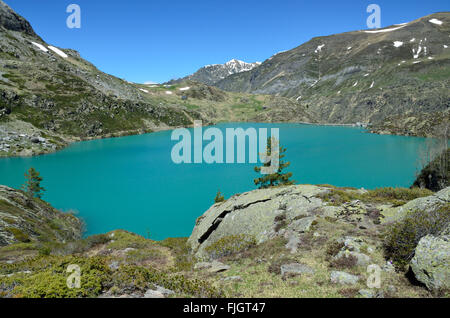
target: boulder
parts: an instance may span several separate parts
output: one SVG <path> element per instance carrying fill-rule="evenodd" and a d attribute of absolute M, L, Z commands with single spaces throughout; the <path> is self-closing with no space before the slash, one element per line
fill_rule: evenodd
<path fill-rule="evenodd" d="M 331 273 L 331 282 L 334 283 L 344 285 L 356 285 L 360 278 L 359 277 L 345 272 L 338 271 L 334 271 L 332 272 Z"/>
<path fill-rule="evenodd" d="M 427 211 L 433 211 L 438 209 L 446 204 L 450 201 L 450 186 L 430 196 L 426 197 L 418 198 L 414 200 L 410 201 L 404 205 L 396 208 L 384 209 L 386 210 L 382 212 L 385 217 L 384 222 L 391 222 L 396 221 L 403 218 L 407 214 L 418 210 Z"/>
<path fill-rule="evenodd" d="M 306 265 L 297 263 L 293 263 L 289 264 L 286 264 L 281 266 L 281 273 L 282 277 L 284 277 L 292 275 L 303 275 L 305 274 L 312 275 L 315 273 L 314 269 Z"/>
<path fill-rule="evenodd" d="M 194 269 L 199 270 L 206 270 L 211 273 L 216 273 L 225 271 L 230 269 L 230 266 L 229 266 L 217 261 L 212 261 L 214 262 L 201 262 L 194 265 Z"/>
<path fill-rule="evenodd" d="M 371 260 L 372 259 L 368 256 L 362 253 L 354 252 L 346 250 L 345 251 L 341 251 L 333 258 L 337 260 L 338 259 L 344 258 L 353 257 L 357 260 L 356 265 L 359 266 L 366 266 L 370 264 Z"/>
<path fill-rule="evenodd" d="M 317 217 L 313 216 L 311 217 L 307 217 L 299 219 L 294 221 L 289 225 L 289 229 L 290 229 L 295 232 L 300 233 L 305 233 L 310 231 L 312 226 L 317 219 Z"/>
<path fill-rule="evenodd" d="M 202 216 L 198 220 L 188 242 L 197 257 L 204 260 L 209 258 L 205 248 L 224 238 L 242 235 L 250 238 L 259 244 L 277 235 L 274 229 L 275 219 L 280 213 L 280 206 L 285 213 L 287 224 L 291 224 L 300 216 L 309 216 L 310 212 L 324 204 L 317 196 L 330 190 L 326 188 L 309 185 L 298 185 L 294 186 L 257 190 L 234 196 L 221 204 L 215 204 Z M 298 219 L 295 228 L 299 231 L 305 231 L 309 229 L 314 219 Z"/>
<path fill-rule="evenodd" d="M 147 290 L 145 294 L 144 293 L 144 298 L 165 298 L 165 297 L 161 292 L 154 290 Z"/>
<path fill-rule="evenodd" d="M 421 239 L 415 251 L 415 255 L 410 264 L 411 268 L 415 275 L 416 279 L 426 285 L 426 287 L 430 290 L 450 289 L 450 235 L 442 235 L 438 237 L 429 235 Z"/>

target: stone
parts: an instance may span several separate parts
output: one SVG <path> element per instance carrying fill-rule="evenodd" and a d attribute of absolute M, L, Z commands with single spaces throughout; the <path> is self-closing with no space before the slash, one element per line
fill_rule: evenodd
<path fill-rule="evenodd" d="M 347 257 L 352 257 L 356 258 L 357 262 L 356 265 L 359 266 L 366 266 L 370 264 L 371 260 L 372 259 L 368 256 L 362 253 L 345 250 L 338 253 L 334 258 L 335 260 Z"/>
<path fill-rule="evenodd" d="M 430 290 L 450 289 L 450 235 L 444 235 L 437 237 L 429 235 L 420 240 L 415 250 L 415 255 L 411 261 L 410 266 L 415 275 L 416 279 L 426 285 L 426 287 Z"/>
<path fill-rule="evenodd" d="M 188 241 L 196 257 L 200 259 L 208 259 L 208 254 L 205 250 L 207 247 L 224 238 L 232 236 L 244 235 L 254 240 L 259 244 L 264 242 L 271 238 L 276 217 L 279 215 L 279 206 L 286 206 L 286 220 L 288 224 L 293 220 L 300 215 L 307 215 L 308 211 L 324 204 L 317 196 L 330 190 L 322 187 L 307 185 L 297 185 L 288 187 L 264 189 L 257 190 L 234 196 L 229 199 L 225 202 L 219 205 L 214 205 L 200 217 Z M 313 219 L 307 219 L 296 223 L 296 229 L 300 231 L 308 230 Z M 310 223 L 304 225 L 301 222 Z"/>
<path fill-rule="evenodd" d="M 359 252 L 360 252 L 361 248 L 364 244 L 364 242 L 362 239 L 355 237 L 347 236 L 338 240 L 339 243 L 343 243 L 345 245 L 345 249 L 350 251 Z"/>
<path fill-rule="evenodd" d="M 149 289 L 149 291 L 148 289 L 144 295 L 144 298 L 165 298 L 165 297 L 161 292 L 154 290 Z"/>
<path fill-rule="evenodd" d="M 293 263 L 289 264 L 286 264 L 281 266 L 281 274 L 283 278 L 287 275 L 303 275 L 305 274 L 312 275 L 315 273 L 314 269 L 306 265 L 297 263 Z"/>
<path fill-rule="evenodd" d="M 298 220 L 293 221 L 289 226 L 289 229 L 299 233 L 305 233 L 310 231 L 313 224 L 317 219 L 315 216 L 311 216 L 313 217 L 308 217 L 302 218 Z"/>
<path fill-rule="evenodd" d="M 223 281 L 242 281 L 242 277 L 240 276 L 232 276 L 224 278 L 223 277 Z"/>
<path fill-rule="evenodd" d="M 359 293 L 362 297 L 367 298 L 384 298 L 384 294 L 383 291 L 379 290 L 367 289 L 363 289 L 359 290 Z"/>
<path fill-rule="evenodd" d="M 175 294 L 175 292 L 169 289 L 167 289 L 161 286 L 157 285 L 156 286 L 156 291 L 164 295 L 165 296 L 167 296 Z"/>
<path fill-rule="evenodd" d="M 209 271 L 207 272 L 215 273 L 222 272 L 230 269 L 230 266 L 229 266 L 217 261 L 212 261 L 214 262 L 201 262 L 194 265 L 194 269 L 199 270 L 203 270 L 205 269 Z"/>
<path fill-rule="evenodd" d="M 376 294 L 377 293 L 370 289 L 361 289 L 360 291 L 359 289 L 359 294 L 365 298 L 375 298 Z"/>
<path fill-rule="evenodd" d="M 383 265 L 382 270 L 386 272 L 395 272 L 395 267 L 391 261 L 387 261 L 385 265 Z"/>
<path fill-rule="evenodd" d="M 334 283 L 344 285 L 356 285 L 360 278 L 359 277 L 345 272 L 337 271 L 332 271 L 331 274 L 331 282 Z"/>

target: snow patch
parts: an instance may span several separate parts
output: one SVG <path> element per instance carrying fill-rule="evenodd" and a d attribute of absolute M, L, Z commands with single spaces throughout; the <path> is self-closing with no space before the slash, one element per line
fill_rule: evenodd
<path fill-rule="evenodd" d="M 170 91 L 168 91 L 164 92 L 168 95 L 172 95 L 174 93 Z"/>
<path fill-rule="evenodd" d="M 66 58 L 69 56 L 61 50 L 53 46 L 48 46 L 48 48 L 58 55 L 64 58 Z"/>
<path fill-rule="evenodd" d="M 354 83 L 353 87 L 356 87 L 358 85 L 358 81 Z"/>
<path fill-rule="evenodd" d="M 321 44 L 323 45 L 320 45 L 316 48 L 315 53 L 317 53 L 321 52 L 322 48 L 326 45 L 325 44 Z"/>
<path fill-rule="evenodd" d="M 434 18 L 430 20 L 429 21 L 429 22 L 437 25 L 442 25 L 443 23 L 443 22 L 435 18 Z"/>
<path fill-rule="evenodd" d="M 183 87 L 185 88 L 181 88 L 178 90 L 182 91 L 186 91 L 190 89 L 190 87 Z"/>
<path fill-rule="evenodd" d="M 414 38 L 413 37 L 410 41 L 410 43 L 415 42 L 416 39 Z"/>
<path fill-rule="evenodd" d="M 298 96 L 300 97 L 297 97 L 296 101 L 299 101 L 302 97 L 303 96 Z"/>
<path fill-rule="evenodd" d="M 44 46 L 41 44 L 34 42 L 31 43 L 40 49 L 40 50 L 44 52 L 48 52 L 48 49 Z"/>
<path fill-rule="evenodd" d="M 379 30 L 367 31 L 363 31 L 366 33 L 372 34 L 381 33 L 390 32 L 398 30 L 404 28 L 406 25 L 398 27 L 395 28 Z"/>
<path fill-rule="evenodd" d="M 443 45 L 443 46 L 445 49 L 449 47 L 447 45 Z"/>
<path fill-rule="evenodd" d="M 395 41 L 394 43 L 394 47 L 397 47 L 395 48 L 401 47 L 404 43 L 400 41 Z"/>
<path fill-rule="evenodd" d="M 370 87 L 371 88 L 373 88 L 375 82 L 373 81 Z"/>
<path fill-rule="evenodd" d="M 140 91 L 147 93 L 149 93 L 149 91 L 141 88 Z"/>

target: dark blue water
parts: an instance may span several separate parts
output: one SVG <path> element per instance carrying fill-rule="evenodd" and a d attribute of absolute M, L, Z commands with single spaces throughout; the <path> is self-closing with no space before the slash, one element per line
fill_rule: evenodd
<path fill-rule="evenodd" d="M 171 149 L 176 142 L 171 141 L 171 131 L 143 135 L 76 143 L 57 153 L 31 158 L 16 158 L 0 159 L 0 184 L 18 188 L 24 181 L 23 173 L 30 167 L 36 168 L 44 179 L 43 185 L 47 190 L 43 198 L 62 211 L 75 210 L 86 222 L 88 235 L 118 229 L 124 229 L 157 239 L 190 235 L 196 219 L 210 207 L 218 189 L 227 196 L 255 189 L 253 179 L 258 176 L 253 170 L 254 164 L 203 164 L 175 165 L 171 159 Z M 279 127 L 281 144 L 287 148 L 286 159 L 292 163 L 289 169 L 297 182 L 309 184 L 329 184 L 369 189 L 390 186 L 409 187 L 414 180 L 418 166 L 417 161 L 419 149 L 424 145 L 426 139 L 400 136 L 384 136 L 369 134 L 357 128 L 313 126 L 297 124 L 222 124 L 217 126 L 222 129 L 229 127 Z"/>

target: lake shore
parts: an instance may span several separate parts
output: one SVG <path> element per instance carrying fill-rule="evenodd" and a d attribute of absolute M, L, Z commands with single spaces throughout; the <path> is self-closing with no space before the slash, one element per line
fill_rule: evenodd
<path fill-rule="evenodd" d="M 48 138 L 41 137 L 42 135 L 47 136 L 46 131 L 41 130 L 23 122 L 15 129 L 5 123 L 0 124 L 0 159 L 20 157 L 24 158 L 38 156 L 53 153 L 62 150 L 67 147 L 76 142 L 114 138 L 118 138 L 127 136 L 140 135 L 163 131 L 173 130 L 179 128 L 191 128 L 195 125 L 183 126 L 149 125 L 141 129 L 116 132 L 96 136 L 80 137 L 61 135 L 52 135 Z M 362 128 L 367 129 L 367 133 L 382 135 L 394 135 L 414 137 L 421 137 L 414 135 L 395 133 L 374 128 L 361 123 L 348 124 L 332 123 L 315 123 L 300 121 L 286 122 L 255 122 L 255 124 L 288 124 L 297 124 L 328 127 L 347 127 Z M 211 124 L 207 127 L 219 124 L 226 124 L 230 122 L 219 122 Z M 27 128 L 24 133 L 15 131 L 21 130 L 25 124 Z M 16 143 L 15 144 L 5 144 L 11 140 Z M 4 144 L 8 145 L 8 148 L 1 148 Z M 237 122 L 238 123 L 247 124 L 251 122 L 244 122 Z"/>

